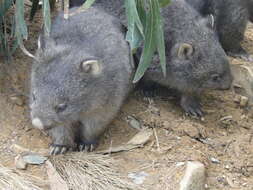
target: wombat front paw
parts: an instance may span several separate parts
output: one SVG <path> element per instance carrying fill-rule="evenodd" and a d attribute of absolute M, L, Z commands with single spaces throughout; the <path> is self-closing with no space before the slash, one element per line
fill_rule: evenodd
<path fill-rule="evenodd" d="M 181 106 L 184 110 L 187 113 L 193 116 L 197 117 L 201 117 L 203 116 L 203 112 L 201 108 L 201 106 L 199 102 L 196 98 L 192 97 L 187 97 L 189 96 L 185 97 L 185 96 L 181 98 Z"/>
<path fill-rule="evenodd" d="M 97 141 L 93 141 L 87 142 L 89 141 L 82 141 L 84 142 L 80 142 L 78 145 L 78 150 L 80 151 L 87 152 L 91 152 L 95 150 L 98 145 Z"/>
<path fill-rule="evenodd" d="M 54 155 L 63 154 L 69 151 L 73 151 L 73 147 L 67 146 L 66 145 L 52 144 L 50 147 L 50 155 Z"/>

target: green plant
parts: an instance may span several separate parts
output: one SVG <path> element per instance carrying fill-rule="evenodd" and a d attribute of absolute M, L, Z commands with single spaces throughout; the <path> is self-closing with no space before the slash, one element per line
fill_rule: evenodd
<path fill-rule="evenodd" d="M 163 74 L 166 75 L 166 64 L 165 49 L 163 29 L 163 19 L 160 13 L 160 8 L 169 4 L 169 0 L 125 0 L 125 4 L 128 23 L 128 30 L 126 38 L 130 45 L 133 54 L 141 45 L 143 50 L 133 82 L 137 82 L 142 77 L 149 66 L 152 60 L 154 53 L 158 53 Z M 25 48 L 22 41 L 28 38 L 27 26 L 24 17 L 24 0 L 15 0 L 2 0 L 0 6 L 0 54 L 8 56 L 12 54 L 18 45 L 27 55 L 32 56 Z M 50 6 L 54 5 L 55 0 L 42 0 L 42 7 L 44 26 L 45 33 L 49 34 L 51 25 L 50 12 Z M 11 27 L 11 32 L 7 32 L 6 20 L 5 16 L 8 10 L 14 6 L 15 8 L 14 15 L 13 15 Z M 30 15 L 30 19 L 32 19 L 38 9 L 39 0 L 33 0 Z M 96 0 L 87 0 L 82 6 L 82 10 L 89 8 Z"/>

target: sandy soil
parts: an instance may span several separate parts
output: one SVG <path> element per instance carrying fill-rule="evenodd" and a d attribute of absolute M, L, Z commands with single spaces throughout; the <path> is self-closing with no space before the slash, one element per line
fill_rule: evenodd
<path fill-rule="evenodd" d="M 124 143 L 131 139 L 138 131 L 128 126 L 126 119 L 127 116 L 133 116 L 144 126 L 153 128 L 157 135 L 157 141 L 154 136 L 149 143 L 142 148 L 113 155 L 118 161 L 122 172 L 126 174 L 129 172 L 140 171 L 144 171 L 149 174 L 143 184 L 146 189 L 174 189 L 170 186 L 171 178 L 176 172 L 175 167 L 178 163 L 190 160 L 198 160 L 205 164 L 207 171 L 207 189 L 214 190 L 233 190 L 231 189 L 249 190 L 253 190 L 253 143 L 251 140 L 252 135 L 253 113 L 249 107 L 242 108 L 234 100 L 236 95 L 231 91 L 218 91 L 206 92 L 202 97 L 203 108 L 206 113 L 204 121 L 202 121 L 185 116 L 178 104 L 178 99 L 163 89 L 155 98 L 143 98 L 138 91 L 131 94 L 117 117 L 110 125 L 110 127 L 101 140 L 101 147 L 107 147 Z M 1 164 L 10 167 L 14 167 L 14 160 L 15 154 L 10 147 L 14 144 L 17 144 L 30 149 L 47 148 L 51 140 L 37 129 L 33 129 L 29 117 L 28 99 L 29 85 L 29 76 L 32 60 L 18 50 L 13 59 L 13 62 L 9 64 L 0 63 L 0 128 L 1 132 L 0 137 L 0 148 Z M 39 22 L 29 28 L 30 36 L 29 40 L 25 44 L 28 50 L 32 52 L 36 49 L 37 35 L 41 25 Z M 247 30 L 244 46 L 247 50 L 253 54 L 253 26 Z M 29 166 L 27 172 L 37 175 L 45 179 L 47 178 L 44 166 Z M 215 158 L 217 162 L 212 161 Z"/>

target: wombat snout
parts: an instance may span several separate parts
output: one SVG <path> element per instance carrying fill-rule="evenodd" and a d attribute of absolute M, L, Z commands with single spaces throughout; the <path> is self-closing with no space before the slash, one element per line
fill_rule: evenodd
<path fill-rule="evenodd" d="M 32 125 L 37 128 L 43 130 L 41 129 L 45 129 L 44 128 L 43 124 L 39 118 L 36 118 L 32 119 Z"/>

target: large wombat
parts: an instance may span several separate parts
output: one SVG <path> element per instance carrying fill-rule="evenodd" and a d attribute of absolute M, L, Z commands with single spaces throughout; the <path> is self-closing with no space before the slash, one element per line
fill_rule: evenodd
<path fill-rule="evenodd" d="M 69 149 L 73 149 L 78 145 L 83 149 L 91 150 L 96 143 L 99 136 L 105 129 L 109 122 L 114 118 L 132 86 L 132 76 L 134 69 L 131 60 L 130 52 L 128 44 L 125 40 L 123 28 L 118 19 L 96 8 L 91 8 L 83 12 L 72 16 L 66 21 L 61 13 L 53 22 L 50 37 L 46 37 L 42 34 L 39 42 L 40 46 L 37 52 L 37 59 L 32 66 L 31 83 L 31 98 L 30 102 L 32 123 L 35 127 L 47 131 L 53 140 L 51 152 L 53 154 L 63 153 Z M 70 12 L 75 11 L 70 8 Z"/>
<path fill-rule="evenodd" d="M 215 22 L 215 27 L 219 37 L 220 42 L 222 46 L 227 53 L 229 55 L 242 58 L 248 61 L 253 61 L 253 57 L 248 54 L 240 45 L 241 42 L 244 38 L 244 34 L 246 29 L 247 21 L 249 20 L 253 21 L 253 0 L 185 0 L 203 15 L 213 14 Z"/>
<path fill-rule="evenodd" d="M 167 63 L 167 77 L 164 78 L 161 71 L 160 66 L 155 60 L 144 76 L 144 81 L 154 81 L 167 87 L 174 88 L 178 90 L 182 94 L 181 103 L 182 108 L 188 113 L 198 116 L 203 115 L 198 100 L 200 94 L 203 89 L 226 89 L 230 87 L 232 80 L 229 66 L 229 62 L 225 53 L 219 42 L 217 37 L 213 29 L 213 18 L 211 15 L 204 18 L 195 10 L 184 1 L 180 0 L 173 0 L 168 6 L 162 9 L 162 15 L 164 18 L 164 27 L 166 51 Z M 108 12 L 121 19 L 124 24 L 126 20 L 124 9 L 124 0 L 96 0 L 94 6 L 101 7 Z"/>

